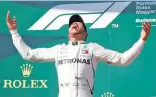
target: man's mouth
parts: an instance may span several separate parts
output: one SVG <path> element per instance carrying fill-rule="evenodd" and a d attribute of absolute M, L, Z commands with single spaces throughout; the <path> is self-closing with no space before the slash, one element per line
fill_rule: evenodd
<path fill-rule="evenodd" d="M 77 27 L 75 26 L 73 26 L 72 29 L 77 29 Z"/>
<path fill-rule="evenodd" d="M 74 23 L 72 27 L 72 29 L 74 29 L 78 30 L 79 29 L 79 25 L 78 27 L 77 23 Z"/>

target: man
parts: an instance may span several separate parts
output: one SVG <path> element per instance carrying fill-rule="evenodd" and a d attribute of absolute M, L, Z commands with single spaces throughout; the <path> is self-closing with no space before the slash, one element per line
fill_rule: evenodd
<path fill-rule="evenodd" d="M 138 56 L 150 32 L 150 28 L 151 26 L 149 22 L 143 24 L 143 28 L 141 32 L 141 36 L 139 39 L 130 49 L 123 53 L 121 53 L 104 48 L 98 44 L 96 43 L 84 43 L 87 38 L 87 30 L 84 22 L 82 18 L 78 15 L 74 15 L 70 18 L 69 23 L 69 33 L 68 35 L 69 39 L 69 43 L 67 44 L 61 44 L 54 46 L 50 48 L 42 48 L 32 49 L 28 46 L 26 44 L 22 39 L 20 35 L 18 34 L 16 26 L 16 19 L 11 20 L 10 16 L 10 12 L 9 11 L 6 18 L 8 27 L 12 36 L 13 42 L 18 51 L 24 59 L 31 61 L 40 61 L 51 62 L 55 61 L 55 63 L 58 75 L 59 87 L 59 97 L 92 97 L 93 95 L 93 80 L 95 73 L 96 66 L 98 61 L 102 61 L 106 63 L 112 64 L 120 66 L 125 66 L 129 64 Z"/>

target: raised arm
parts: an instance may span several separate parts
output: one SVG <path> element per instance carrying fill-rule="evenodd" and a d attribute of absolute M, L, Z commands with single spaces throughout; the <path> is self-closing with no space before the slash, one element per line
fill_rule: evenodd
<path fill-rule="evenodd" d="M 109 64 L 119 65 L 120 66 L 124 66 L 129 64 L 138 56 L 141 51 L 148 36 L 150 32 L 150 28 L 151 26 L 149 22 L 148 23 L 144 23 L 143 26 L 143 28 L 141 32 L 141 36 L 139 40 L 128 50 L 123 53 L 119 53 L 119 52 L 103 48 L 103 47 L 97 44 L 95 44 L 95 46 L 94 53 L 93 53 L 96 60 L 99 61 L 100 61 L 100 60 L 105 62 Z"/>
<path fill-rule="evenodd" d="M 45 62 L 55 61 L 55 57 L 57 52 L 58 46 L 56 46 L 49 48 L 44 48 L 32 49 L 24 42 L 19 34 L 18 34 L 16 26 L 16 21 L 15 16 L 13 20 L 10 18 L 10 12 L 8 11 L 6 19 L 8 27 L 12 36 L 13 42 L 13 43 L 18 51 L 24 59 L 31 61 L 47 61 Z"/>

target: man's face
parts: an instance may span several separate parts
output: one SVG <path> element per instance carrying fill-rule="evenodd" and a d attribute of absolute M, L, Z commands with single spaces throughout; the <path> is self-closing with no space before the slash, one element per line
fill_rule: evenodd
<path fill-rule="evenodd" d="M 80 22 L 76 22 L 72 23 L 69 29 L 69 34 L 77 34 L 83 32 L 85 32 L 85 30 L 82 23 Z"/>
<path fill-rule="evenodd" d="M 82 23 L 80 22 L 75 22 L 73 23 L 72 23 L 69 29 L 69 37 L 74 37 L 80 39 L 81 39 L 85 38 L 87 34 L 86 33 L 85 29 Z"/>

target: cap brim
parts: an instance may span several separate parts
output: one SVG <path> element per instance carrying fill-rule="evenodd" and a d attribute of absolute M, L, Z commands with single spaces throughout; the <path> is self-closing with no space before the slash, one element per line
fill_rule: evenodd
<path fill-rule="evenodd" d="M 72 16 L 71 16 L 69 20 L 69 25 L 70 27 L 72 23 L 76 22 L 80 22 L 84 24 L 84 22 L 80 15 L 76 14 Z"/>

